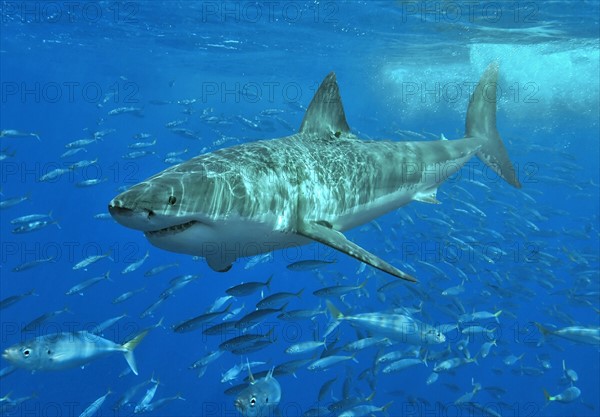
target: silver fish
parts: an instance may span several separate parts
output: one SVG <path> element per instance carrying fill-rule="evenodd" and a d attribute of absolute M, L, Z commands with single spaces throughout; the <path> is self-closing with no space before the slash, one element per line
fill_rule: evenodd
<path fill-rule="evenodd" d="M 234 401 L 235 408 L 245 417 L 266 416 L 276 408 L 281 399 L 281 387 L 279 383 L 273 376 L 273 367 L 264 378 L 254 379 L 249 366 L 248 367 L 250 382 L 249 386 L 240 392 Z"/>
<path fill-rule="evenodd" d="M 34 371 L 44 371 L 61 370 L 82 366 L 98 358 L 117 352 L 123 353 L 127 362 L 134 374 L 138 375 L 133 350 L 147 334 L 149 330 L 144 330 L 132 339 L 121 345 L 92 333 L 84 331 L 65 333 L 57 333 L 41 336 L 31 340 L 19 343 L 6 349 L 1 356 L 15 366 Z"/>

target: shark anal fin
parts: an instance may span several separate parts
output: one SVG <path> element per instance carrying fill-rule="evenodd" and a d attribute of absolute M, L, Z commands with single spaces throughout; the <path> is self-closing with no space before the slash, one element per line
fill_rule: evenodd
<path fill-rule="evenodd" d="M 375 268 L 399 278 L 413 282 L 418 281 L 409 274 L 403 272 L 349 240 L 341 233 L 333 229 L 314 222 L 306 222 L 299 225 L 297 232 L 298 234 L 328 246 L 340 251 Z"/>

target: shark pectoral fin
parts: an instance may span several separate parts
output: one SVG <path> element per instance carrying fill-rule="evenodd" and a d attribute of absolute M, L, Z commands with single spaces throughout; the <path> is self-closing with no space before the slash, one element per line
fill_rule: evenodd
<path fill-rule="evenodd" d="M 350 241 L 341 233 L 323 224 L 312 222 L 307 222 L 299 225 L 297 232 L 298 234 L 313 240 L 331 247 L 342 252 L 375 268 L 402 279 L 413 282 L 417 281 L 414 277 L 401 271 L 378 257 L 370 253 L 356 244 Z"/>
<path fill-rule="evenodd" d="M 437 200 L 436 196 L 437 192 L 437 188 L 432 191 L 423 193 L 419 193 L 415 195 L 413 199 L 416 201 L 432 204 L 441 204 L 439 200 Z"/>

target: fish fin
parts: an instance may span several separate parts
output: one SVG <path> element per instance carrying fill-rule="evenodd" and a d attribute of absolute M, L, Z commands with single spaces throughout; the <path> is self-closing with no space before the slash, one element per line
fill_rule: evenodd
<path fill-rule="evenodd" d="M 375 268 L 388 273 L 399 278 L 409 281 L 416 282 L 417 280 L 409 274 L 403 272 L 349 240 L 341 233 L 330 227 L 321 223 L 313 222 L 304 222 L 299 225 L 297 232 L 298 234 L 338 250 L 352 257 L 368 264 Z"/>
<path fill-rule="evenodd" d="M 329 300 L 326 300 L 326 304 L 329 311 L 332 317 L 336 320 L 340 320 L 344 318 L 343 312 L 342 314 Z"/>
<path fill-rule="evenodd" d="M 126 349 L 124 353 L 125 358 L 129 366 L 134 374 L 138 376 L 138 372 L 134 355 L 133 356 L 133 351 L 137 346 L 145 337 L 149 332 L 148 328 L 137 335 L 132 339 L 124 343 L 122 347 Z"/>
<path fill-rule="evenodd" d="M 467 111 L 465 137 L 475 138 L 483 143 L 477 154 L 478 158 L 508 183 L 517 188 L 522 188 L 516 172 L 496 127 L 496 103 L 498 68 L 498 62 L 492 62 L 486 69 L 482 76 L 471 97 Z"/>
<path fill-rule="evenodd" d="M 265 285 L 270 291 L 270 286 L 273 276 L 272 274 L 271 274 L 265 283 Z"/>
<path fill-rule="evenodd" d="M 393 401 L 391 401 L 386 404 L 382 406 L 380 411 L 386 416 L 389 416 L 388 412 L 387 414 L 387 410 L 393 403 Z"/>
<path fill-rule="evenodd" d="M 332 133 L 336 138 L 342 133 L 348 133 L 350 129 L 347 123 L 340 95 L 335 73 L 331 72 L 325 77 L 311 101 L 306 112 L 299 130 L 300 133 Z"/>
<path fill-rule="evenodd" d="M 253 384 L 255 381 L 254 377 L 251 371 L 249 361 L 247 357 L 247 366 L 249 377 L 250 384 Z"/>
<path fill-rule="evenodd" d="M 430 191 L 416 194 L 413 198 L 413 200 L 425 203 L 432 204 L 441 204 L 441 202 L 436 198 L 437 190 L 437 189 L 432 190 L 434 191 Z"/>

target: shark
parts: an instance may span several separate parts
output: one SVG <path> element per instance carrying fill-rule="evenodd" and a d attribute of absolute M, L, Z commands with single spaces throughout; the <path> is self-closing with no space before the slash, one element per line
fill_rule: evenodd
<path fill-rule="evenodd" d="M 199 155 L 156 174 L 124 191 L 109 202 L 108 209 L 113 218 L 123 226 L 141 231 L 153 246 L 169 251 L 203 257 L 213 271 L 226 272 L 241 258 L 319 242 L 395 277 L 409 281 L 416 281 L 415 277 L 397 268 L 346 237 L 343 233 L 414 201 L 437 204 L 436 194 L 439 187 L 473 157 L 477 157 L 510 185 L 521 188 L 520 182 L 496 126 L 498 63 L 492 62 L 485 70 L 471 96 L 468 105 L 464 137 L 452 140 L 445 139 L 418 141 L 362 140 L 352 132 L 347 122 L 335 73 L 328 74 L 318 88 L 307 109 L 298 132 L 289 136 L 240 144 Z"/>

